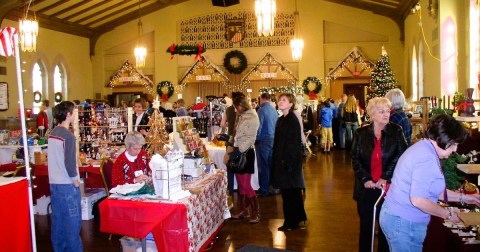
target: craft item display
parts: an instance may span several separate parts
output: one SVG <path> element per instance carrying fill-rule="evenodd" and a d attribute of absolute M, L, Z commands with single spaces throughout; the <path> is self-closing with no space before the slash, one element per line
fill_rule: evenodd
<path fill-rule="evenodd" d="M 153 155 L 149 164 L 150 168 L 152 172 L 152 179 L 155 190 L 155 194 L 163 198 L 167 199 L 176 198 L 175 194 L 182 194 L 183 197 L 182 188 L 182 182 L 181 178 L 184 161 L 184 154 L 180 149 L 175 151 L 170 151 L 163 157 L 158 154 Z"/>
<path fill-rule="evenodd" d="M 111 156 L 114 146 L 124 144 L 124 139 L 128 131 L 128 121 L 127 123 L 128 111 L 120 108 L 105 108 L 101 105 L 96 107 L 87 107 L 82 110 L 78 111 L 78 129 L 80 153 L 84 153 L 86 159 L 100 159 L 106 156 Z"/>
<path fill-rule="evenodd" d="M 203 158 L 187 156 L 184 159 L 184 163 L 183 174 L 192 176 L 193 177 L 198 177 L 204 174 L 206 166 L 205 165 L 205 159 Z"/>
<path fill-rule="evenodd" d="M 155 154 L 165 155 L 168 151 L 169 139 L 168 133 L 166 129 L 167 125 L 166 120 L 160 116 L 158 96 L 157 99 L 154 103 L 154 109 L 152 114 L 148 123 L 149 129 L 146 136 L 147 151 L 150 157 Z"/>

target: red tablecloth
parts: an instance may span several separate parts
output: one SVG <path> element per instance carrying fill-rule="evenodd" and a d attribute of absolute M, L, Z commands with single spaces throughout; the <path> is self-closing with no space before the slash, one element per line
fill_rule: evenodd
<path fill-rule="evenodd" d="M 2 251 L 17 252 L 15 251 L 24 252 L 32 251 L 31 243 L 30 222 L 28 194 L 28 185 L 27 180 L 24 178 L 19 181 L 0 186 L 0 201 L 2 205 L 0 208 L 0 216 L 2 216 L 2 220 L 0 226 L 0 247 Z M 10 179 L 4 178 L 3 177 L 0 181 L 4 182 Z M 14 180 L 16 178 L 11 178 L 10 180 Z"/>
<path fill-rule="evenodd" d="M 101 223 L 100 230 L 104 232 L 130 236 L 138 238 L 143 238 L 152 231 L 158 251 L 173 251 L 177 252 L 188 251 L 192 252 L 201 250 L 202 246 L 208 243 L 215 234 L 219 231 L 223 224 L 223 217 L 228 208 L 226 200 L 226 176 L 224 171 L 220 171 L 215 175 L 211 175 L 201 181 L 202 189 L 199 193 L 194 194 L 178 203 L 148 202 L 127 200 L 106 199 L 100 205 L 100 219 Z"/>
<path fill-rule="evenodd" d="M 188 251 L 188 228 L 186 220 L 187 212 L 185 205 L 181 204 L 158 203 L 124 200 L 119 200 L 107 199 L 100 203 L 101 228 L 99 229 L 103 232 L 125 235 L 137 238 L 144 238 L 152 231 L 158 251 Z"/>

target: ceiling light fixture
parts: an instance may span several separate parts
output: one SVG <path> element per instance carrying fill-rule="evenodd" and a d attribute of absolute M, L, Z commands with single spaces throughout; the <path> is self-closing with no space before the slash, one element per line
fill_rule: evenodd
<path fill-rule="evenodd" d="M 274 21 L 276 13 L 276 0 L 255 0 L 255 13 L 257 20 L 257 31 L 259 36 L 274 36 Z"/>
<path fill-rule="evenodd" d="M 290 40 L 290 45 L 292 52 L 292 59 L 295 61 L 300 61 L 302 58 L 302 54 L 304 46 L 304 40 L 302 39 L 301 32 L 299 13 L 297 9 L 297 1 L 295 0 L 294 25 L 294 35 L 293 39 Z"/>
<path fill-rule="evenodd" d="M 134 50 L 134 53 L 136 61 L 136 66 L 137 68 L 141 68 L 145 67 L 145 63 L 147 54 L 147 50 L 145 46 L 143 44 L 141 40 L 141 38 L 143 35 L 143 25 L 141 19 L 141 15 L 140 11 L 141 11 L 140 5 L 140 0 L 139 1 L 139 12 L 138 31 L 138 36 L 137 45 Z"/>
<path fill-rule="evenodd" d="M 21 50 L 25 52 L 36 52 L 36 41 L 38 33 L 39 26 L 34 13 L 33 19 L 28 19 L 28 13 L 32 0 L 30 0 L 26 8 L 25 7 L 25 12 L 24 17 L 19 20 L 19 38 Z"/>

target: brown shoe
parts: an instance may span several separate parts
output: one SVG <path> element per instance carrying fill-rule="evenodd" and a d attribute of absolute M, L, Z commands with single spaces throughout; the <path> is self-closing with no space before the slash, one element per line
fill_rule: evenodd
<path fill-rule="evenodd" d="M 241 195 L 242 206 L 242 210 L 240 212 L 236 214 L 231 216 L 231 219 L 237 220 L 241 219 L 248 218 L 250 217 L 249 210 L 249 201 L 248 201 L 246 196 L 245 195 Z"/>
<path fill-rule="evenodd" d="M 251 217 L 249 221 L 249 223 L 254 224 L 259 222 L 260 220 L 260 212 L 258 199 L 255 195 L 254 197 L 248 198 L 248 200 L 252 209 L 252 212 Z"/>

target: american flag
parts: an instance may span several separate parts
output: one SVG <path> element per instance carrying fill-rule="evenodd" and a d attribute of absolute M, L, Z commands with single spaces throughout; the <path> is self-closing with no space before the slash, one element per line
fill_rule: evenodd
<path fill-rule="evenodd" d="M 6 57 L 10 56 L 14 54 L 15 45 L 17 44 L 15 40 L 17 38 L 13 35 L 17 34 L 17 30 L 14 28 L 10 26 L 0 29 L 0 55 Z"/>
<path fill-rule="evenodd" d="M 237 43 L 241 41 L 243 39 L 243 35 L 241 31 L 237 31 L 235 35 L 231 38 L 231 40 L 233 43 Z"/>

